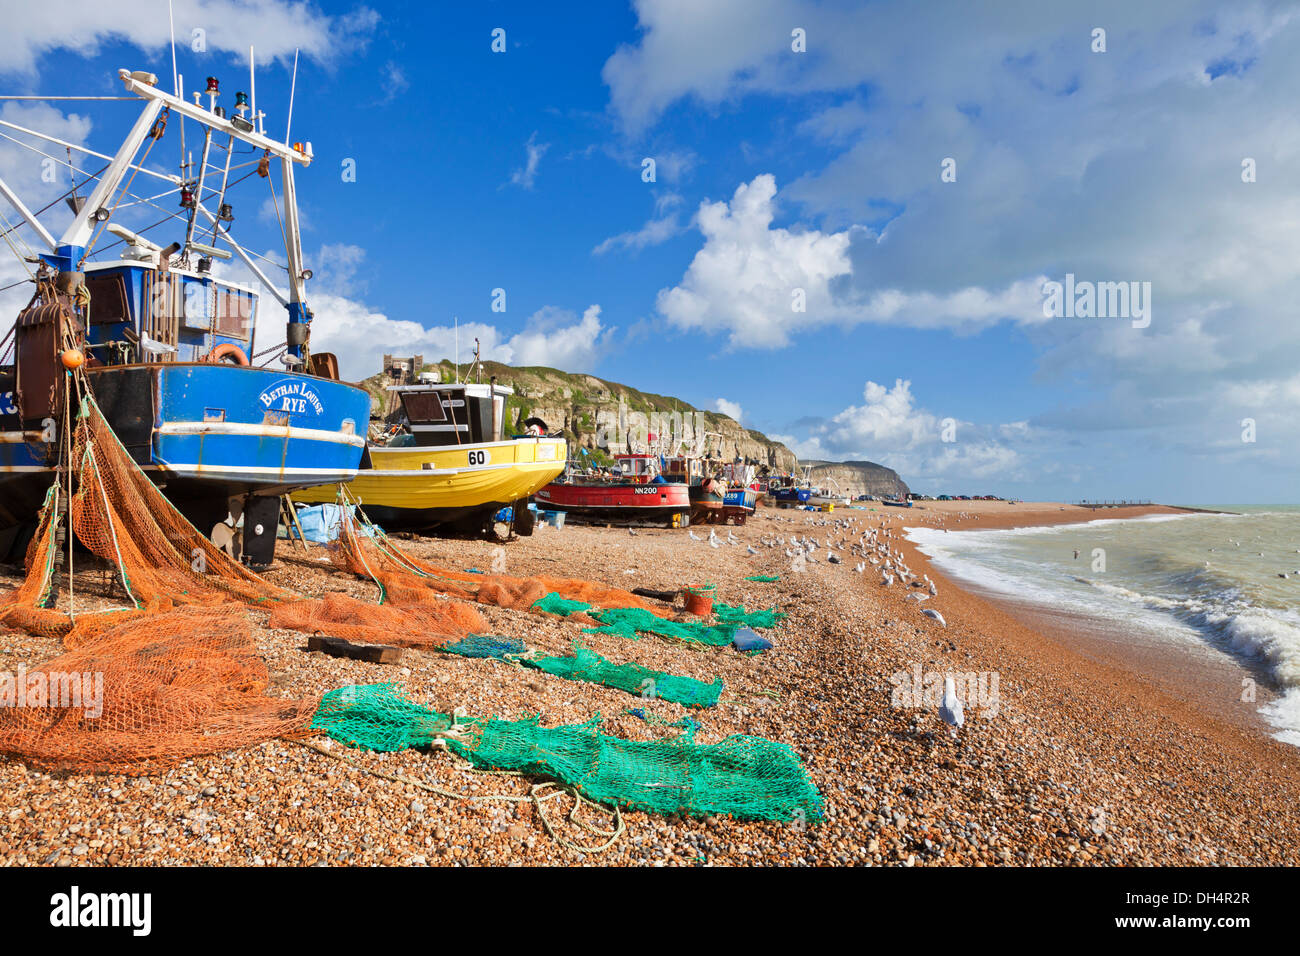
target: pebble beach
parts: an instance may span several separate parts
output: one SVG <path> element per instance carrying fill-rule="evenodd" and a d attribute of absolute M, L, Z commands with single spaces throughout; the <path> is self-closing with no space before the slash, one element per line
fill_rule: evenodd
<path fill-rule="evenodd" d="M 692 709 L 497 661 L 408 648 L 395 664 L 371 664 L 307 651 L 307 634 L 266 627 L 267 614 L 252 613 L 257 642 L 271 672 L 271 694 L 303 700 L 348 684 L 394 683 L 411 699 L 440 711 L 516 719 L 537 714 L 544 726 L 581 723 L 600 713 L 608 734 L 644 741 L 674 734 L 684 716 L 699 722 L 696 741 L 710 744 L 732 734 L 760 735 L 791 746 L 825 800 L 822 821 L 762 822 L 660 816 L 624 810 L 620 819 L 562 794 L 534 800 L 536 779 L 471 771 L 445 751 L 368 753 L 316 737 L 303 743 L 285 740 L 189 760 L 164 773 L 144 777 L 41 772 L 14 758 L 0 758 L 0 861 L 6 865 L 1126 865 L 1292 865 L 1300 861 L 1300 751 L 1271 739 L 1247 718 L 1231 720 L 1091 646 L 1074 646 L 1068 631 L 1036 626 L 942 576 L 903 536 L 903 527 L 1018 527 L 1175 512 L 1160 506 L 1093 511 L 1056 503 L 927 502 L 910 510 L 853 508 L 817 513 L 762 508 L 742 527 L 720 530 L 717 548 L 704 539 L 709 532 L 568 525 L 504 543 L 422 538 L 400 542 L 416 556 L 445 566 L 580 577 L 620 587 L 671 590 L 710 581 L 720 602 L 785 611 L 771 650 L 755 655 L 643 636 L 638 640 L 582 632 L 581 623 L 547 615 L 483 606 L 491 631 L 549 654 L 568 654 L 577 639 L 609 659 L 726 685 L 717 707 Z M 899 675 L 953 673 L 996 675 L 996 702 L 967 701 L 964 725 L 953 734 L 929 702 L 898 700 Z M 373 602 L 377 588 L 334 571 L 321 547 L 295 548 L 282 541 L 269 580 L 310 596 L 337 590 Z M 874 528 L 915 572 L 929 574 L 937 594 L 922 602 L 902 583 L 887 585 L 846 546 Z M 0 635 L 0 671 L 35 665 L 62 652 L 58 641 L 15 633 Z M 822 545 L 798 571 L 776 539 L 814 537 Z M 778 575 L 772 583 L 744 580 L 751 575 Z M 827 546 L 843 556 L 840 564 L 825 560 Z M 20 582 L 13 574 L 0 578 L 0 589 Z"/>

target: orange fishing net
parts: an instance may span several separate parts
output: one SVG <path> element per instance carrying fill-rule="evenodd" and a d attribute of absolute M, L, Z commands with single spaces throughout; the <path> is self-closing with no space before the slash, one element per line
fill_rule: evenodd
<path fill-rule="evenodd" d="M 94 401 L 88 397 L 83 402 L 74 435 L 71 459 L 78 481 L 69 509 L 73 533 L 89 550 L 116 569 L 116 580 L 136 611 L 153 613 L 179 605 L 261 604 L 294 598 L 293 594 L 270 584 L 238 563 L 190 525 L 131 458 L 107 424 Z M 77 615 L 75 637 L 72 618 L 65 611 L 43 607 L 51 587 L 59 513 L 57 485 L 47 498 L 38 532 L 27 552 L 27 580 L 0 605 L 0 622 L 46 636 L 65 636 L 70 647 L 84 642 L 105 627 L 100 614 Z"/>
<path fill-rule="evenodd" d="M 242 606 L 230 605 L 219 608 L 186 608 L 120 623 L 89 645 L 64 654 L 26 673 L 0 681 L 0 751 L 44 768 L 139 774 L 160 770 L 191 757 L 249 745 L 284 735 L 304 734 L 320 701 L 265 697 L 269 674 L 251 637 L 247 616 Z"/>
<path fill-rule="evenodd" d="M 71 503 L 72 523 L 79 540 L 95 554 L 121 568 L 123 583 L 139 607 L 150 609 L 179 604 L 213 605 L 232 601 L 251 604 L 290 599 L 295 595 L 272 585 L 233 559 L 192 526 L 133 461 L 91 400 L 86 401 L 77 428 L 72 460 L 79 465 L 80 483 Z"/>
<path fill-rule="evenodd" d="M 53 568 L 55 556 L 58 519 L 58 485 L 52 485 L 47 494 L 38 529 L 27 548 L 25 563 L 27 574 L 21 585 L 0 599 L 0 624 L 47 636 L 57 636 L 67 632 L 71 625 L 66 615 L 44 607 L 50 597 Z"/>
<path fill-rule="evenodd" d="M 375 606 L 338 593 L 331 593 L 318 600 L 305 600 L 280 604 L 272 611 L 269 627 L 321 633 L 355 642 L 420 648 L 439 646 L 447 640 L 486 630 L 488 625 L 479 612 L 469 605 L 453 600 L 442 600 L 417 606 L 399 607 L 393 605 Z"/>
<path fill-rule="evenodd" d="M 382 589 L 381 601 L 401 606 L 426 603 L 444 595 L 517 610 L 529 610 L 536 602 L 550 593 L 602 608 L 637 608 L 664 618 L 672 612 L 650 604 L 629 591 L 581 579 L 544 576 L 518 577 L 502 574 L 469 573 L 434 566 L 414 558 L 402 550 L 376 526 L 368 524 L 363 528 L 345 506 L 338 541 L 331 547 L 331 559 L 337 567 L 355 575 L 373 579 Z"/>

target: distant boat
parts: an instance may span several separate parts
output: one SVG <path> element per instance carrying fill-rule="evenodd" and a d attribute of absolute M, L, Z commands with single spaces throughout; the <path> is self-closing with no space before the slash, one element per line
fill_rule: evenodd
<path fill-rule="evenodd" d="M 687 487 L 691 506 L 691 520 L 693 524 L 725 522 L 725 497 L 728 487 L 725 479 L 707 473 L 705 459 L 692 455 L 677 455 L 664 458 L 663 476 L 667 482 L 682 484 Z"/>
<path fill-rule="evenodd" d="M 656 455 L 621 454 L 615 456 L 617 474 L 570 469 L 566 474 L 537 491 L 534 497 L 539 508 L 564 512 L 574 519 L 627 524 L 663 524 L 669 527 L 685 527 L 690 523 L 692 506 L 688 487 L 685 483 L 669 482 L 662 477 L 660 457 Z"/>
<path fill-rule="evenodd" d="M 910 500 L 902 500 L 882 499 L 881 504 L 886 506 L 906 508 L 912 508 L 914 503 Z"/>
<path fill-rule="evenodd" d="M 779 506 L 794 507 L 804 505 L 823 508 L 838 506 L 847 506 L 850 502 L 848 496 L 813 486 L 811 480 L 811 467 L 806 467 L 804 476 L 800 481 L 791 477 L 788 484 L 774 490 L 769 486 L 769 495 Z"/>

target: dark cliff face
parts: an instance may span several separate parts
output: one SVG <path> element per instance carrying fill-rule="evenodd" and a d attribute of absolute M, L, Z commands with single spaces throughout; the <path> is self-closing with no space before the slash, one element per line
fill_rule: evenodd
<path fill-rule="evenodd" d="M 802 461 L 801 466 L 812 466 L 811 477 L 813 485 L 822 485 L 851 496 L 870 494 L 879 497 L 902 498 L 910 492 L 908 486 L 894 470 L 873 462 L 861 461 L 829 462 L 821 461 Z"/>

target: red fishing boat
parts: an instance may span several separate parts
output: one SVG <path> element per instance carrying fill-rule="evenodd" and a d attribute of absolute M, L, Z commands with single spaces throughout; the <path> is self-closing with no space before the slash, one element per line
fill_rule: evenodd
<path fill-rule="evenodd" d="M 570 520 L 585 520 L 626 524 L 661 524 L 670 527 L 686 527 L 690 522 L 691 503 L 688 486 L 665 482 L 659 473 L 658 456 L 640 455 L 618 455 L 613 473 L 568 473 L 536 492 L 533 497 L 540 509 L 565 512 Z"/>

